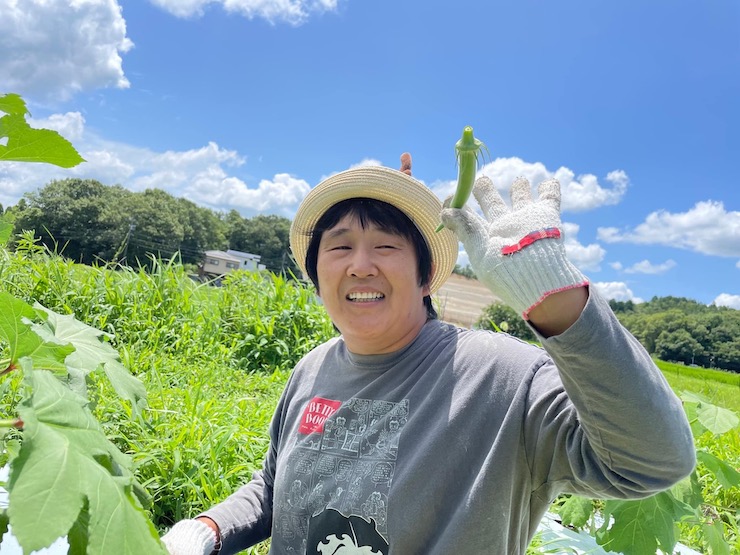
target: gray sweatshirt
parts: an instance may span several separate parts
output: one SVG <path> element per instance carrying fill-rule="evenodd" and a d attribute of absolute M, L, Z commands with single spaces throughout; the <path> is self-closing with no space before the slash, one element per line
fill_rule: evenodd
<path fill-rule="evenodd" d="M 514 554 L 524 553 L 543 515 L 559 492 L 570 492 L 596 498 L 640 498 L 667 488 L 692 472 L 695 462 L 693 439 L 682 406 L 642 346 L 620 324 L 605 301 L 592 289 L 588 304 L 578 321 L 563 334 L 542 340 L 544 350 L 504 334 L 459 328 L 432 319 L 413 342 L 398 352 L 382 355 L 350 354 L 341 338 L 333 339 L 313 350 L 296 366 L 286 386 L 270 427 L 271 444 L 262 468 L 251 481 L 205 514 L 220 525 L 224 554 L 232 554 L 271 536 L 271 553 L 282 554 Z"/>

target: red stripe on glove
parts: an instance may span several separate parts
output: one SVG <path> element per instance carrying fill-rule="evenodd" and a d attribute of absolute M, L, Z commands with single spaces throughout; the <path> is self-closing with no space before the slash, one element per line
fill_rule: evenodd
<path fill-rule="evenodd" d="M 508 255 L 517 252 L 530 245 L 536 241 L 541 239 L 552 238 L 561 238 L 561 233 L 559 229 L 553 227 L 532 232 L 528 234 L 515 244 L 502 247 L 501 252 L 504 255 Z"/>

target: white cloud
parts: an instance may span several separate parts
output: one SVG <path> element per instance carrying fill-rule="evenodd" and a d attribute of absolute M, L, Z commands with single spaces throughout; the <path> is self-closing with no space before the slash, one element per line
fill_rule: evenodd
<path fill-rule="evenodd" d="M 352 169 L 360 167 L 379 166 L 384 166 L 379 160 L 371 158 L 366 158 L 357 163 L 352 165 L 347 169 Z"/>
<path fill-rule="evenodd" d="M 632 229 L 621 230 L 614 227 L 598 228 L 597 235 L 599 239 L 611 243 L 655 244 L 684 249 L 704 254 L 733 257 L 740 256 L 740 211 L 726 211 L 722 202 L 712 201 L 704 201 L 696 204 L 692 209 L 682 213 L 671 213 L 663 210 L 654 212 L 648 215 L 644 222 Z"/>
<path fill-rule="evenodd" d="M 297 25 L 304 23 L 313 13 L 318 13 L 337 10 L 337 0 L 150 0 L 153 4 L 178 17 L 184 18 L 199 17 L 203 16 L 207 7 L 213 4 L 219 5 L 228 12 L 238 14 L 248 19 L 262 18 L 272 23 L 281 22 Z"/>
<path fill-rule="evenodd" d="M 623 282 L 595 282 L 590 284 L 597 289 L 603 296 L 610 300 L 621 301 L 631 301 L 635 303 L 640 303 L 645 302 L 640 298 L 635 296 L 631 289 Z"/>
<path fill-rule="evenodd" d="M 117 0 L 0 0 L 0 82 L 5 92 L 16 92 L 27 98 L 31 97 L 45 101 L 66 100 L 79 91 L 107 87 L 127 88 L 130 84 L 123 72 L 121 55 L 134 47 L 126 35 L 126 25 Z"/>
<path fill-rule="evenodd" d="M 53 114 L 47 118 L 36 119 L 31 117 L 27 119 L 29 126 L 39 129 L 50 129 L 58 132 L 65 138 L 73 143 L 77 140 L 81 138 L 84 130 L 85 122 L 83 115 L 79 112 L 70 112 L 63 114 Z"/>
<path fill-rule="evenodd" d="M 632 266 L 624 268 L 621 263 L 617 262 L 610 265 L 616 270 L 631 274 L 648 274 L 655 275 L 664 273 L 670 270 L 676 266 L 676 262 L 670 259 L 660 264 L 654 264 L 647 260 L 643 260 L 632 265 Z"/>
<path fill-rule="evenodd" d="M 305 181 L 284 173 L 275 175 L 272 180 L 262 180 L 253 188 L 233 172 L 247 162 L 236 151 L 224 149 L 214 142 L 195 149 L 157 153 L 147 149 L 104 140 L 86 130 L 84 118 L 78 113 L 54 114 L 49 119 L 33 121 L 34 126 L 50 128 L 60 131 L 66 137 L 75 137 L 74 145 L 86 161 L 75 168 L 64 169 L 46 164 L 5 163 L 0 168 L 0 204 L 7 206 L 15 204 L 24 193 L 42 188 L 51 180 L 73 177 L 97 180 L 107 185 L 119 184 L 133 191 L 142 191 L 148 188 L 162 189 L 177 197 L 184 197 L 198 204 L 218 210 L 237 209 L 247 217 L 263 212 L 292 217 L 300 202 L 310 189 L 310 185 Z"/>
<path fill-rule="evenodd" d="M 535 187 L 543 181 L 554 178 L 559 180 L 561 188 L 561 211 L 579 212 L 591 210 L 602 206 L 619 204 L 629 185 L 629 178 L 623 170 L 616 170 L 609 173 L 604 180 L 612 186 L 606 189 L 594 174 L 577 175 L 569 168 L 561 167 L 554 171 L 549 170 L 540 162 L 529 163 L 517 157 L 511 158 L 499 158 L 483 166 L 478 172 L 478 176 L 487 175 L 506 199 L 511 185 L 516 178 L 521 176 L 527 178 Z M 456 179 L 435 184 L 433 188 L 439 197 L 443 199 L 453 194 L 456 186 Z"/>
<path fill-rule="evenodd" d="M 577 224 L 564 222 L 562 226 L 565 247 L 568 258 L 573 264 L 583 271 L 599 271 L 601 262 L 603 261 L 606 251 L 598 244 L 583 245 L 576 238 L 580 228 Z"/>
<path fill-rule="evenodd" d="M 740 268 L 740 260 L 736 263 L 736 266 L 739 270 Z"/>
<path fill-rule="evenodd" d="M 740 295 L 735 295 L 724 293 L 722 293 L 714 300 L 712 304 L 719 306 L 724 306 L 740 310 Z"/>

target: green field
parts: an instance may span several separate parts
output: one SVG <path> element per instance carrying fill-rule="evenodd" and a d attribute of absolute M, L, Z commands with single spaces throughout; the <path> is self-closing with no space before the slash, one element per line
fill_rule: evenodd
<path fill-rule="evenodd" d="M 671 386 L 676 392 L 689 391 L 702 394 L 715 404 L 734 411 L 740 415 L 740 374 L 713 369 L 699 368 L 660 361 L 656 361 Z"/>

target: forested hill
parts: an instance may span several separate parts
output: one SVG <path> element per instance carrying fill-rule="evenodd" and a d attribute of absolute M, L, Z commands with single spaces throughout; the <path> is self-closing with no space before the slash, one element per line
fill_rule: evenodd
<path fill-rule="evenodd" d="M 161 189 L 148 189 L 142 192 L 132 192 L 118 185 L 108 186 L 95 180 L 71 178 L 53 181 L 37 191 L 25 194 L 18 204 L 5 210 L 5 218 L 14 221 L 14 232 L 17 236 L 24 230 L 33 230 L 44 244 L 73 260 L 84 263 L 103 262 L 146 263 L 149 253 L 167 260 L 179 252 L 183 263 L 199 264 L 202 260 L 204 251 L 232 249 L 260 255 L 262 264 L 272 271 L 297 270 L 289 255 L 289 219 L 274 215 L 263 215 L 245 219 L 235 210 L 219 212 L 199 206 L 187 199 L 175 197 Z"/>
<path fill-rule="evenodd" d="M 735 309 L 702 304 L 690 298 L 670 297 L 655 297 L 648 302 L 637 304 L 630 302 L 609 301 L 620 320 L 646 348 L 649 352 L 662 360 L 679 362 L 740 372 L 740 311 Z"/>

